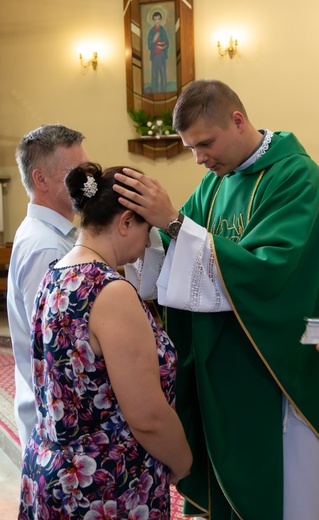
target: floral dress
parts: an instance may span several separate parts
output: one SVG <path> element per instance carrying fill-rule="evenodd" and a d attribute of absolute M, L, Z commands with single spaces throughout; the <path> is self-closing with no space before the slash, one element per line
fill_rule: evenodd
<path fill-rule="evenodd" d="M 90 311 L 96 297 L 105 285 L 124 278 L 105 264 L 95 261 L 64 268 L 55 268 L 53 263 L 43 280 L 38 293 L 33 315 L 32 348 L 34 383 L 38 420 L 25 451 L 22 471 L 19 519 L 58 520 L 72 519 L 99 520 L 122 518 L 132 520 L 157 519 L 170 519 L 169 469 L 145 451 L 132 434 L 123 416 L 110 382 L 104 358 L 93 353 L 89 341 L 88 322 Z M 174 407 L 175 393 L 176 357 L 175 348 L 164 331 L 156 324 L 147 306 L 141 301 L 154 333 L 158 355 L 162 389 L 170 405 Z M 143 406 L 143 402 L 137 402 L 136 407 Z"/>

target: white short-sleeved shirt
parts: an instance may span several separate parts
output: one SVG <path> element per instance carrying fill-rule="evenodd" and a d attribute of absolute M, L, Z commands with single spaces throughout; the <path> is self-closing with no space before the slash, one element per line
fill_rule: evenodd
<path fill-rule="evenodd" d="M 75 241 L 75 229 L 74 224 L 53 210 L 42 206 L 28 203 L 27 215 L 19 227 L 15 235 L 9 269 L 8 278 L 7 308 L 10 332 L 15 360 L 15 379 L 16 391 L 14 408 L 21 444 L 23 451 L 36 421 L 36 416 L 32 380 L 30 344 L 31 315 L 34 301 L 39 284 L 52 261 L 62 257 L 71 249 Z"/>

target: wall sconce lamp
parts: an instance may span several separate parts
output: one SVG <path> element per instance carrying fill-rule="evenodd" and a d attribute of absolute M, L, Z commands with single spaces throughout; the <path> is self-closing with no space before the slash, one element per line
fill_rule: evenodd
<path fill-rule="evenodd" d="M 96 70 L 98 62 L 98 54 L 97 52 L 93 52 L 92 54 L 92 58 L 90 59 L 84 59 L 82 53 L 79 54 L 80 62 L 83 67 L 86 68 L 90 65 L 92 65 L 94 71 L 95 70 Z"/>
<path fill-rule="evenodd" d="M 229 44 L 229 46 L 223 50 L 222 51 L 220 41 L 217 42 L 217 46 L 219 51 L 220 56 L 224 57 L 227 53 L 232 60 L 233 56 L 237 53 L 237 47 L 238 43 L 236 38 L 234 41 L 232 37 L 230 37 Z"/>

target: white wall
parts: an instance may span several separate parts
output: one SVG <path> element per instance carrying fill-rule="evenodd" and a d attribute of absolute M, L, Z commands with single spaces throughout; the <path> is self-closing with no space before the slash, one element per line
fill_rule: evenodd
<path fill-rule="evenodd" d="M 62 123 L 82 131 L 86 136 L 86 146 L 91 160 L 99 162 L 104 166 L 128 164 L 144 170 L 147 174 L 160 180 L 169 192 L 175 205 L 179 206 L 189 195 L 205 172 L 205 168 L 196 165 L 190 152 L 183 152 L 171 160 L 161 159 L 154 161 L 127 152 L 127 140 L 135 136 L 133 125 L 126 112 L 124 28 L 122 0 L 0 0 L 0 61 L 1 71 L 0 94 L 0 176 L 12 176 L 4 197 L 5 240 L 12 240 L 15 231 L 25 214 L 27 201 L 14 160 L 14 149 L 21 136 L 43 123 Z M 196 78 L 215 77 L 228 83 L 239 94 L 247 108 L 250 119 L 257 126 L 294 131 L 315 160 L 319 160 L 315 128 L 319 110 L 316 102 L 318 86 L 317 52 L 319 45 L 316 31 L 319 25 L 319 4 L 314 0 L 306 0 L 302 4 L 294 0 L 269 0 L 266 5 L 249 0 L 244 3 L 232 0 L 222 3 L 209 0 L 194 0 L 195 56 Z M 78 62 L 77 46 L 81 41 L 95 38 L 100 44 L 98 70 L 83 69 Z M 232 59 L 218 57 L 215 36 L 221 29 L 237 30 L 239 54 Z"/>

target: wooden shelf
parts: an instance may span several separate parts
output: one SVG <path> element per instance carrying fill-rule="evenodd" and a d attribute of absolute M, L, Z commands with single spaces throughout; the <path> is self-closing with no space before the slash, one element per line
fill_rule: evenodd
<path fill-rule="evenodd" d="M 181 138 L 178 136 L 163 136 L 160 138 L 147 136 L 128 140 L 128 149 L 130 153 L 134 153 L 142 155 L 151 159 L 164 158 L 170 159 L 180 153 L 186 149 L 183 144 Z"/>

